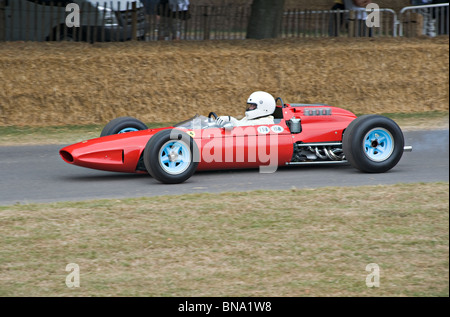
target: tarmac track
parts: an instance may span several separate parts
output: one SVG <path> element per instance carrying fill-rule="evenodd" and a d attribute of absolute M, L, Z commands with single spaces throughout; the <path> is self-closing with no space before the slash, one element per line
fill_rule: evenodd
<path fill-rule="evenodd" d="M 241 191 L 275 189 L 314 188 L 329 186 L 353 186 L 424 182 L 449 181 L 449 130 L 435 130 L 433 131 L 417 131 L 405 132 L 405 144 L 413 146 L 413 152 L 404 154 L 398 165 L 389 172 L 381 174 L 368 174 L 362 173 L 348 165 L 326 165 L 286 167 L 280 168 L 274 174 L 261 174 L 258 169 L 252 170 L 233 170 L 195 173 L 186 183 L 174 185 L 163 185 L 147 175 L 113 173 L 87 169 L 67 164 L 60 158 L 58 151 L 65 145 L 17 146 L 0 147 L 0 205 L 4 205 L 64 201 L 77 201 L 94 199 L 139 197 L 146 196 L 169 195 L 206 192 L 217 193 L 228 191 Z"/>

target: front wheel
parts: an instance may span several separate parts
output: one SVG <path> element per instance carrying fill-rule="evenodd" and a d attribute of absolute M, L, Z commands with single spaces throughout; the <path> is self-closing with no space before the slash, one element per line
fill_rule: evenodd
<path fill-rule="evenodd" d="M 199 151 L 196 142 L 187 133 L 174 129 L 169 129 L 158 132 L 150 138 L 144 150 L 144 163 L 147 170 L 152 177 L 163 183 L 170 184 L 182 183 L 188 179 L 194 174 L 199 162 L 198 155 Z"/>
<path fill-rule="evenodd" d="M 386 117 L 379 115 L 364 115 L 351 122 L 345 131 L 343 137 L 343 150 L 346 158 L 352 166 L 363 172 L 374 173 L 380 173 L 385 172 L 391 169 L 398 163 L 402 156 L 404 148 L 404 136 L 399 126 L 392 120 Z"/>
<path fill-rule="evenodd" d="M 144 123 L 139 120 L 132 117 L 120 117 L 110 121 L 103 129 L 100 136 L 102 137 L 104 136 L 124 133 L 129 132 L 144 130 L 149 129 Z"/>

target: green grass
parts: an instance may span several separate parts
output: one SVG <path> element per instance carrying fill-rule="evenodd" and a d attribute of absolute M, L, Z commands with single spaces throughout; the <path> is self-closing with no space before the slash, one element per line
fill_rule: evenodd
<path fill-rule="evenodd" d="M 55 126 L 38 127 L 20 126 L 0 126 L 0 145 L 16 145 L 39 144 L 58 144 L 73 143 L 97 137 L 99 137 L 102 130 L 105 125 L 103 124 L 91 124 L 87 125 L 77 125 Z M 175 123 L 147 123 L 148 128 L 157 128 L 169 126 Z"/>
<path fill-rule="evenodd" d="M 420 183 L 383 186 L 346 187 L 277 191 L 255 191 L 246 193 L 198 194 L 131 199 L 4 206 L 0 208 L 0 296 L 449 296 L 449 183 Z M 370 263 L 378 264 L 381 271 L 379 288 L 367 288 L 365 266 Z M 80 268 L 80 288 L 69 289 L 65 284 L 68 263 L 77 263 Z"/>
<path fill-rule="evenodd" d="M 436 119 L 447 118 L 448 120 L 449 112 L 439 111 L 427 111 L 429 112 L 408 113 L 383 113 L 382 115 L 386 116 L 394 120 L 413 120 L 417 119 L 422 120 L 427 120 Z"/>
<path fill-rule="evenodd" d="M 78 142 L 100 136 L 101 131 L 105 124 L 92 125 L 78 125 L 56 126 L 40 127 L 0 126 L 0 146 L 5 145 L 20 145 L 43 144 L 65 144 Z M 448 128 L 449 116 L 449 112 L 433 111 L 428 112 L 416 113 L 409 114 L 401 113 L 390 113 L 382 114 L 393 119 L 405 130 L 418 129 L 443 128 Z M 174 125 L 175 121 L 170 123 L 146 123 L 151 128 L 156 128 Z"/>

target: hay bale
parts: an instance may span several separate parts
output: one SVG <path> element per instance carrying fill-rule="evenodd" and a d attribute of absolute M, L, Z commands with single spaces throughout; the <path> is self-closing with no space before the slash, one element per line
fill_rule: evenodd
<path fill-rule="evenodd" d="M 406 15 L 404 19 L 403 24 L 404 36 L 411 37 L 416 37 L 421 35 L 424 33 L 422 32 L 423 28 L 424 18 L 422 14 L 415 13 L 411 13 L 407 15 Z"/>
<path fill-rule="evenodd" d="M 213 110 L 220 115 L 243 116 L 246 98 L 255 90 L 265 90 L 289 103 L 301 102 L 310 103 L 320 102 L 343 107 L 357 113 L 414 112 L 437 110 L 448 111 L 448 84 L 449 56 L 448 38 L 428 39 L 313 39 L 183 42 L 85 44 L 81 43 L 6 43 L 0 44 L 0 80 L 3 84 L 0 90 L 0 125 L 46 125 L 104 123 L 118 116 L 131 115 L 147 122 L 167 122 L 184 120 L 196 113 L 206 114 Z"/>

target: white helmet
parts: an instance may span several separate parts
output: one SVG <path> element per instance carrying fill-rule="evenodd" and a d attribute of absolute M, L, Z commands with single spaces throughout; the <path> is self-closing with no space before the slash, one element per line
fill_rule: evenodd
<path fill-rule="evenodd" d="M 247 119 L 253 119 L 265 116 L 271 115 L 275 111 L 276 105 L 275 99 L 268 92 L 258 91 L 251 94 L 247 101 L 247 105 L 248 105 L 246 110 L 245 115 Z"/>

